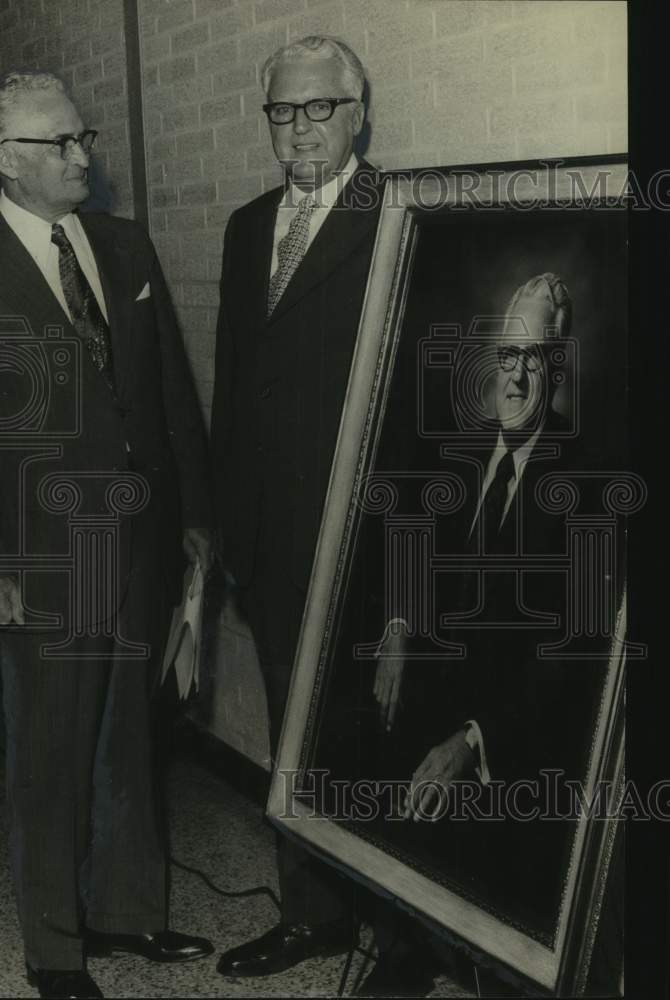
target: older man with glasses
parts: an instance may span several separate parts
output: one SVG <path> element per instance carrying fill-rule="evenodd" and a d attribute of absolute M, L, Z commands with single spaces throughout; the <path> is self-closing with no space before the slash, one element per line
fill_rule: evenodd
<path fill-rule="evenodd" d="M 212 420 L 213 471 L 216 485 L 216 514 L 223 561 L 232 574 L 255 637 L 268 698 L 271 751 L 275 756 L 369 269 L 382 195 L 381 181 L 374 169 L 357 157 L 353 147 L 364 126 L 364 71 L 356 55 L 338 39 L 312 36 L 282 48 L 267 60 L 262 73 L 270 138 L 286 182 L 233 213 L 227 229 L 224 250 Z M 224 953 L 218 971 L 229 976 L 258 976 L 282 971 L 309 957 L 344 952 L 353 943 L 350 887 L 335 871 L 311 860 L 306 852 L 280 838 L 278 862 L 282 907 L 281 922 L 259 938 Z"/>
<path fill-rule="evenodd" d="M 12 825 L 11 854 L 28 977 L 42 997 L 94 997 L 103 995 L 86 970 L 86 956 L 130 952 L 161 963 L 197 959 L 212 952 L 209 941 L 166 930 L 166 867 L 153 779 L 149 694 L 165 638 L 170 609 L 180 596 L 185 554 L 207 570 L 209 510 L 204 436 L 198 406 L 164 279 L 151 242 L 141 227 L 130 221 L 75 211 L 89 194 L 88 169 L 96 132 L 85 128 L 61 81 L 50 74 L 13 72 L 0 79 L 0 351 L 0 649 L 7 730 L 8 795 Z"/>

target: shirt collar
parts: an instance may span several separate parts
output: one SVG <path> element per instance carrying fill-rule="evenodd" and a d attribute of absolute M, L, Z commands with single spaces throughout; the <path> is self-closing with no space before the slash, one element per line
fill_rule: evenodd
<path fill-rule="evenodd" d="M 334 206 L 358 166 L 358 158 L 352 153 L 344 168 L 331 180 L 314 192 L 313 196 L 318 208 L 329 210 Z M 287 187 L 280 204 L 281 208 L 294 208 L 310 192 L 305 192 L 289 181 Z"/>
<path fill-rule="evenodd" d="M 40 268 L 44 270 L 51 245 L 52 224 L 12 201 L 3 190 L 0 194 L 0 213 L 13 231 L 19 238 Z M 71 235 L 75 226 L 74 215 L 70 212 L 57 221 L 63 226 L 67 235 Z"/>
<path fill-rule="evenodd" d="M 526 463 L 542 431 L 544 424 L 542 423 L 534 433 L 522 444 L 512 451 L 512 455 L 514 466 L 515 477 L 518 481 L 522 474 Z M 502 431 L 500 430 L 496 447 L 493 458 L 493 472 L 494 472 L 505 453 L 509 450 L 503 439 Z"/>

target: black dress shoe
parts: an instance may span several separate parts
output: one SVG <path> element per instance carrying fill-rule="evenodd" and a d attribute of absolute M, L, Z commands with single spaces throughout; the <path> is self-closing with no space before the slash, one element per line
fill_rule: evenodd
<path fill-rule="evenodd" d="M 86 952 L 89 957 L 106 957 L 118 952 L 137 954 L 151 961 L 162 963 L 171 963 L 191 961 L 211 955 L 214 950 L 212 943 L 206 939 L 167 930 L 151 934 L 136 935 L 103 933 L 87 930 L 84 941 Z"/>
<path fill-rule="evenodd" d="M 68 998 L 104 998 L 102 993 L 93 979 L 85 970 L 57 970 L 35 969 L 26 964 L 27 977 L 29 984 L 36 987 L 41 997 L 56 1000 L 68 1000 Z"/>
<path fill-rule="evenodd" d="M 261 937 L 223 953 L 217 965 L 217 971 L 223 975 L 234 977 L 246 977 L 270 975 L 284 971 L 311 957 L 320 956 L 324 957 L 345 953 L 354 945 L 354 936 L 351 924 L 339 921 L 313 926 L 302 924 L 279 924 Z"/>
<path fill-rule="evenodd" d="M 356 991 L 356 996 L 363 997 L 391 997 L 395 998 L 414 997 L 426 997 L 434 987 L 434 976 L 422 964 L 407 960 L 394 962 L 391 957 L 380 957 L 377 961 L 374 968 Z"/>

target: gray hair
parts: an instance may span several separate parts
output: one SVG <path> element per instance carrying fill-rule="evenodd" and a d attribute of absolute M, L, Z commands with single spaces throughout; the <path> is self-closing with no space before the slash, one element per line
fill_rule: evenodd
<path fill-rule="evenodd" d="M 295 42 L 280 48 L 268 58 L 262 68 L 261 75 L 262 84 L 265 94 L 269 93 L 272 76 L 278 64 L 291 59 L 303 57 L 317 59 L 336 58 L 340 63 L 342 68 L 344 84 L 349 96 L 362 99 L 365 83 L 365 71 L 358 57 L 343 41 L 332 36 L 307 36 Z M 323 96 L 338 96 L 336 95 L 319 95 Z"/>
<path fill-rule="evenodd" d="M 559 337 L 568 337 L 572 322 L 572 302 L 566 285 L 558 275 L 550 272 L 546 272 L 532 278 L 516 290 L 511 299 L 507 308 L 507 315 L 512 316 L 520 298 L 542 298 L 549 304 L 554 316 Z"/>
<path fill-rule="evenodd" d="M 0 76 L 0 135 L 4 135 L 8 114 L 23 95 L 51 89 L 61 92 L 65 92 L 65 85 L 59 77 L 51 73 L 36 71 L 22 71 L 12 70 Z"/>

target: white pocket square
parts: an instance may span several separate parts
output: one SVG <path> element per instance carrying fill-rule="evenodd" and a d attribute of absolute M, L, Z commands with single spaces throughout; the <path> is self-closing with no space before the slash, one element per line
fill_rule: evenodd
<path fill-rule="evenodd" d="M 149 298 L 151 295 L 151 291 L 149 282 L 146 282 L 143 288 L 137 297 L 135 301 L 140 301 Z"/>

